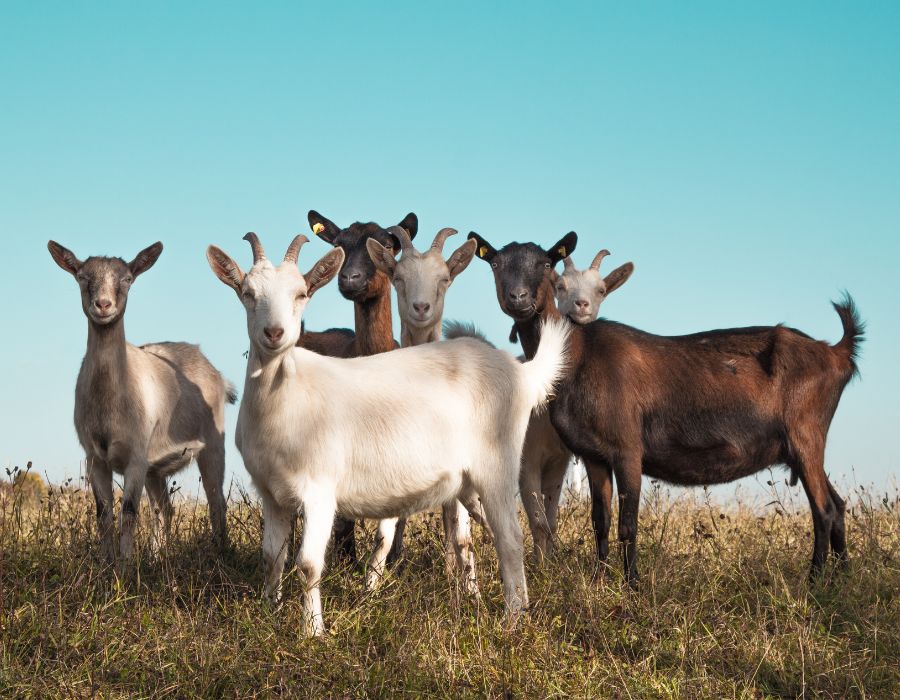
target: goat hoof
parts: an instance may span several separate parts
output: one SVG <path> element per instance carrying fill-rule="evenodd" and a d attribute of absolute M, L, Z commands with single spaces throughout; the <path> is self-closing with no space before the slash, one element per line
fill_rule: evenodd
<path fill-rule="evenodd" d="M 610 568 L 606 561 L 600 561 L 595 565 L 591 579 L 594 584 L 604 584 L 610 575 Z"/>

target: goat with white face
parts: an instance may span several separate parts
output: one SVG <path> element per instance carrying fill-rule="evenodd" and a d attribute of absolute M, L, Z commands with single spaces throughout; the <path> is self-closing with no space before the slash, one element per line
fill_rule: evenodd
<path fill-rule="evenodd" d="M 390 229 L 396 232 L 401 245 L 401 257 L 395 260 L 393 252 L 372 238 L 367 241 L 368 252 L 375 266 L 387 275 L 396 290 L 398 299 L 398 310 L 401 321 L 401 346 L 406 347 L 440 340 L 444 300 L 447 290 L 454 280 L 468 265 L 474 256 L 476 243 L 468 240 L 445 260 L 442 251 L 447 238 L 457 233 L 456 229 L 444 228 L 439 231 L 429 249 L 423 253 L 416 250 L 409 235 L 401 227 Z"/>
<path fill-rule="evenodd" d="M 304 276 L 297 270 L 296 255 L 306 237 L 296 237 L 282 263 L 275 267 L 266 257 L 257 236 L 248 234 L 255 260 L 247 275 L 225 252 L 211 245 L 206 253 L 214 274 L 237 293 L 245 307 L 251 350 L 235 440 L 262 500 L 264 516 L 263 552 L 267 568 L 265 590 L 270 599 L 278 600 L 292 515 L 302 507 L 305 524 L 296 566 L 305 579 L 304 607 L 307 632 L 324 633 L 319 584 L 335 513 L 348 517 L 387 519 L 411 514 L 475 495 L 482 501 L 498 553 L 507 611 L 515 615 L 528 603 L 522 556 L 522 536 L 517 519 L 516 496 L 522 445 L 531 409 L 545 401 L 563 367 L 568 327 L 559 323 L 546 326 L 535 360 L 521 365 L 510 355 L 469 339 L 428 344 L 350 360 L 322 356 L 295 345 L 301 330 L 301 315 L 311 294 L 336 274 L 345 254 L 338 248 L 328 253 Z"/>
<path fill-rule="evenodd" d="M 556 278 L 555 289 L 557 304 L 560 314 L 581 325 L 594 321 L 598 315 L 600 305 L 607 296 L 627 281 L 634 269 L 633 263 L 629 262 L 617 268 L 604 278 L 598 273 L 602 259 L 610 254 L 605 248 L 597 254 L 588 268 L 582 271 L 576 268 L 570 256 L 563 258 L 564 272 Z"/>
<path fill-rule="evenodd" d="M 371 238 L 366 243 L 369 254 L 375 266 L 389 278 L 397 292 L 398 308 L 401 324 L 401 347 L 409 347 L 441 340 L 444 301 L 447 291 L 455 278 L 469 265 L 475 253 L 476 243 L 468 240 L 445 260 L 442 251 L 448 237 L 457 233 L 455 229 L 443 228 L 437 234 L 431 246 L 423 253 L 416 250 L 409 235 L 400 226 L 392 229 L 400 242 L 401 254 L 399 259 L 394 258 L 394 252 Z M 457 501 L 442 508 L 445 537 L 445 558 L 450 572 L 456 567 L 466 589 L 474 595 L 478 595 L 474 553 L 467 507 Z M 372 588 L 380 581 L 391 542 L 380 538 L 370 561 L 368 583 Z M 466 504 L 480 520 L 480 505 L 476 502 Z M 397 536 L 401 535 L 405 527 L 405 520 L 400 519 L 396 525 Z M 378 533 L 390 530 L 390 524 L 385 523 Z"/>
<path fill-rule="evenodd" d="M 76 383 L 75 428 L 85 452 L 96 506 L 102 552 L 110 562 L 115 558 L 113 518 L 113 473 L 124 474 L 120 547 L 123 565 L 130 559 L 133 549 L 133 530 L 145 484 L 155 513 L 153 545 L 159 546 L 168 529 L 171 512 L 166 477 L 189 465 L 196 456 L 208 502 L 214 537 L 221 546 L 227 543 L 224 490 L 224 402 L 235 403 L 234 389 L 194 345 L 183 343 L 160 343 L 137 347 L 125 341 L 124 316 L 130 286 L 138 276 L 153 266 L 163 249 L 159 242 L 141 251 L 130 264 L 119 258 L 91 257 L 82 262 L 68 249 L 51 240 L 47 246 L 56 264 L 74 276 L 80 287 L 83 310 L 88 319 L 87 351 Z"/>

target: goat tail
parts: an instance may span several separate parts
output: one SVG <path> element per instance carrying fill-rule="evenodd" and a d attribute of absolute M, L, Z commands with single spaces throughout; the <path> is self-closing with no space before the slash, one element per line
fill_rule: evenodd
<path fill-rule="evenodd" d="M 532 408 L 543 406 L 552 396 L 555 386 L 562 377 L 566 368 L 567 348 L 571 331 L 571 324 L 563 319 L 547 320 L 542 325 L 540 343 L 533 359 L 521 365 L 531 398 Z"/>
<path fill-rule="evenodd" d="M 234 384 L 227 380 L 223 380 L 225 385 L 225 394 L 226 402 L 232 405 L 236 403 L 238 398 L 238 393 L 236 388 Z"/>
<path fill-rule="evenodd" d="M 844 292 L 840 301 L 832 303 L 841 320 L 844 333 L 842 339 L 831 347 L 845 356 L 851 371 L 851 376 L 859 373 L 857 362 L 860 351 L 860 346 L 865 338 L 865 324 L 860 317 L 856 304 L 848 292 Z"/>

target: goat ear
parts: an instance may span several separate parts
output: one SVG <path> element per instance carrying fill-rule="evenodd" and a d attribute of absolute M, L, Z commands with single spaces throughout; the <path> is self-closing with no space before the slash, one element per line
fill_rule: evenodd
<path fill-rule="evenodd" d="M 634 263 L 628 262 L 610 272 L 604 279 L 606 287 L 606 294 L 609 294 L 626 282 L 634 271 Z"/>
<path fill-rule="evenodd" d="M 492 260 L 497 253 L 496 249 L 476 232 L 473 231 L 468 234 L 468 240 L 474 240 L 477 242 L 476 253 L 479 258 L 489 262 Z"/>
<path fill-rule="evenodd" d="M 343 264 L 345 255 L 343 249 L 339 248 L 335 248 L 322 257 L 304 276 L 307 284 L 307 294 L 311 297 L 316 290 L 329 282 L 337 273 Z"/>
<path fill-rule="evenodd" d="M 393 255 L 393 249 L 388 249 L 377 241 L 372 238 L 367 238 L 366 243 L 367 251 L 375 267 L 392 279 L 396 266 L 396 261 Z"/>
<path fill-rule="evenodd" d="M 340 232 L 340 228 L 330 220 L 313 210 L 308 211 L 308 222 L 313 233 L 323 240 L 332 245 L 334 245 L 336 239 Z"/>
<path fill-rule="evenodd" d="M 236 262 L 228 255 L 216 246 L 210 245 L 207 250 L 207 259 L 210 266 L 215 275 L 225 284 L 233 289 L 240 295 L 241 291 L 241 286 L 245 276 Z"/>
<path fill-rule="evenodd" d="M 577 242 L 577 233 L 573 231 L 568 233 L 551 248 L 548 251 L 552 266 L 554 266 L 561 260 L 571 255 L 575 249 Z"/>
<path fill-rule="evenodd" d="M 418 219 L 415 213 L 409 212 L 398 225 L 407 231 L 411 240 L 414 239 L 418 231 Z"/>
<path fill-rule="evenodd" d="M 450 273 L 451 280 L 460 274 L 469 265 L 473 258 L 478 244 L 474 239 L 468 239 L 463 245 L 456 249 L 452 255 L 448 258 L 447 263 Z"/>
<path fill-rule="evenodd" d="M 151 268 L 156 262 L 163 250 L 163 243 L 157 242 L 139 252 L 135 258 L 128 265 L 134 278 Z"/>
<path fill-rule="evenodd" d="M 68 249 L 53 240 L 49 240 L 47 246 L 49 251 L 53 259 L 59 267 L 73 275 L 77 274 L 83 263 Z"/>

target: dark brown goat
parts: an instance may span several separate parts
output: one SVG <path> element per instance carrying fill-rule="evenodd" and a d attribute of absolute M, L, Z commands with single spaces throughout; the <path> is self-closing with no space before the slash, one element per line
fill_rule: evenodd
<path fill-rule="evenodd" d="M 391 283 L 385 274 L 374 267 L 366 247 L 366 241 L 370 238 L 399 253 L 400 243 L 393 234 L 373 222 L 365 223 L 356 222 L 343 229 L 314 210 L 309 210 L 308 219 L 311 230 L 324 241 L 345 251 L 345 259 L 338 276 L 339 291 L 347 299 L 354 302 L 355 332 L 348 329 L 334 328 L 319 332 L 303 332 L 297 344 L 320 354 L 345 358 L 367 356 L 389 351 L 399 347 L 393 336 L 391 305 Z M 355 521 L 337 518 L 335 522 L 334 548 L 336 556 L 350 562 L 356 562 Z M 398 522 L 397 532 L 388 559 L 389 564 L 395 562 L 402 549 L 403 526 Z M 411 239 L 417 234 L 418 221 L 415 213 L 409 213 L 398 225 L 407 231 Z"/>
<path fill-rule="evenodd" d="M 623 544 L 626 575 L 632 584 L 637 580 L 636 539 L 642 474 L 680 485 L 705 485 L 729 482 L 781 463 L 790 467 L 792 484 L 800 479 L 809 499 L 815 529 L 811 576 L 823 568 L 829 545 L 840 563 L 846 562 L 844 503 L 824 473 L 824 451 L 828 429 L 844 388 L 857 371 L 856 359 L 864 328 L 850 296 L 835 305 L 843 326 L 843 337 L 835 346 L 816 340 L 795 329 L 779 326 L 727 329 L 674 337 L 658 336 L 603 319 L 572 330 L 567 377 L 559 384 L 550 409 L 551 421 L 566 445 L 577 455 L 615 474 L 620 501 L 618 537 Z M 527 243 L 533 259 L 513 265 L 505 264 L 526 247 L 513 243 L 498 251 L 479 238 L 494 271 L 500 306 L 521 309 L 520 326 L 526 319 L 526 310 L 545 294 L 546 279 L 529 280 L 522 272 L 545 264 L 554 255 Z M 592 472 L 593 517 L 601 562 L 606 558 L 598 543 L 608 538 L 610 483 L 594 484 Z"/>

